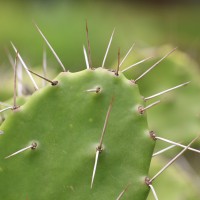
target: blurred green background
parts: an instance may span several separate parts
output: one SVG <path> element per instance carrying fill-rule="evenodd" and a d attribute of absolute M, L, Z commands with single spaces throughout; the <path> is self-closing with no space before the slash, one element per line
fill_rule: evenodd
<path fill-rule="evenodd" d="M 0 48 L 1 52 L 0 57 L 1 65 L 6 60 L 4 50 L 5 46 L 10 47 L 9 41 L 12 40 L 17 46 L 24 57 L 30 61 L 31 65 L 37 65 L 41 64 L 42 50 L 43 43 L 40 36 L 35 30 L 32 21 L 35 20 L 53 46 L 63 62 L 72 71 L 83 65 L 82 44 L 85 43 L 85 20 L 88 19 L 92 52 L 93 63 L 97 66 L 101 64 L 103 55 L 110 35 L 114 27 L 116 27 L 116 34 L 113 44 L 113 48 L 108 58 L 108 65 L 112 63 L 117 53 L 116 46 L 121 48 L 124 52 L 134 41 L 137 45 L 137 47 L 158 46 L 169 43 L 188 53 L 196 60 L 200 61 L 198 54 L 200 47 L 199 34 L 200 36 L 199 15 L 199 4 L 192 1 L 187 2 L 181 1 L 104 1 L 25 1 L 11 1 L 0 1 Z"/>
<path fill-rule="evenodd" d="M 165 44 L 172 44 L 172 46 L 176 46 L 191 56 L 196 62 L 200 63 L 199 53 L 200 49 L 199 34 L 200 36 L 199 15 L 199 6 L 198 1 L 155 1 L 93 1 L 89 0 L 81 1 L 44 1 L 24 1 L 13 1 L 0 1 L 0 74 L 4 74 L 4 70 L 10 69 L 11 67 L 6 54 L 5 49 L 9 49 L 13 56 L 14 56 L 10 43 L 11 40 L 15 44 L 28 66 L 32 67 L 41 66 L 42 62 L 42 54 L 44 42 L 41 37 L 37 32 L 32 22 L 36 22 L 50 42 L 67 69 L 71 71 L 76 71 L 84 68 L 84 61 L 82 45 L 86 44 L 85 23 L 87 18 L 89 25 L 89 34 L 91 45 L 93 66 L 100 66 L 102 61 L 109 38 L 113 29 L 116 28 L 116 32 L 110 52 L 106 62 L 106 66 L 111 66 L 117 57 L 117 48 L 121 47 L 121 53 L 123 56 L 135 41 L 135 46 L 136 52 L 148 48 L 160 47 Z M 47 51 L 48 57 L 48 65 L 50 69 L 60 70 L 58 64 L 51 53 Z M 4 88 L 0 86 L 0 98 Z M 6 95 L 5 99 L 9 96 Z"/>
<path fill-rule="evenodd" d="M 115 66 L 117 58 L 117 51 L 120 46 L 122 56 L 126 53 L 133 43 L 135 43 L 134 50 L 125 64 L 127 66 L 150 55 L 156 56 L 154 60 L 124 74 L 129 78 L 135 78 L 159 58 L 169 51 L 174 47 L 178 47 L 178 50 L 165 61 L 156 69 L 139 82 L 142 94 L 146 96 L 190 80 L 192 80 L 191 86 L 183 90 L 172 93 L 172 95 L 165 96 L 163 104 L 149 112 L 149 126 L 160 134 L 177 141 L 189 142 L 196 134 L 200 132 L 200 107 L 198 102 L 200 101 L 200 75 L 199 71 L 200 59 L 199 55 L 200 51 L 200 27 L 199 23 L 200 15 L 200 2 L 197 0 L 178 0 L 174 1 L 170 0 L 114 1 L 93 1 L 89 0 L 79 1 L 52 1 L 44 0 L 30 1 L 25 0 L 17 1 L 0 1 L 0 101 L 4 101 L 12 97 L 13 91 L 13 71 L 8 59 L 7 52 L 9 51 L 14 58 L 15 54 L 10 44 L 10 40 L 15 44 L 28 67 L 41 73 L 42 67 L 42 58 L 44 43 L 41 37 L 34 27 L 33 21 L 35 21 L 47 38 L 68 70 L 74 72 L 85 68 L 85 63 L 83 53 L 83 45 L 87 44 L 86 38 L 85 23 L 87 18 L 89 29 L 89 35 L 91 46 L 91 55 L 93 65 L 97 67 L 101 65 L 110 36 L 114 28 L 116 29 L 112 44 L 106 62 L 106 66 L 110 67 Z M 47 55 L 48 77 L 53 78 L 61 69 L 51 52 L 47 48 Z M 198 156 L 188 153 L 186 157 L 192 164 L 193 173 L 200 173 L 198 166 L 200 160 Z M 197 190 L 193 198 L 188 197 L 184 199 L 196 199 L 199 194 Z M 183 191 L 186 187 L 182 180 L 180 188 Z M 165 188 L 159 190 L 167 192 L 167 188 L 165 184 Z M 166 158 L 175 154 L 167 154 Z M 198 180 L 196 184 L 196 186 L 200 187 Z M 186 170 L 191 176 L 191 171 Z M 32 91 L 32 86 L 28 86 Z M 174 199 L 178 199 L 177 195 Z M 178 198 L 183 199 L 182 196 Z"/>

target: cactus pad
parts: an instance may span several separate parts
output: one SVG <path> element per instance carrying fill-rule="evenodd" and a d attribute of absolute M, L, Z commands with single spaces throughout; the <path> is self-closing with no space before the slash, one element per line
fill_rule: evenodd
<path fill-rule="evenodd" d="M 55 79 L 59 83 L 54 86 L 49 85 L 35 92 L 27 101 L 24 105 L 13 111 L 0 128 L 4 132 L 0 136 L 0 199 L 9 200 L 19 199 L 23 200 L 44 199 L 53 200 L 58 199 L 63 200 L 94 199 L 98 200 L 109 199 L 117 199 L 122 191 L 126 189 L 122 199 L 128 199 L 143 200 L 147 198 L 149 189 L 145 183 L 145 178 L 148 174 L 151 159 L 155 143 L 149 136 L 146 114 L 141 114 L 137 111 L 139 106 L 144 106 L 144 102 L 141 96 L 137 85 L 124 77 L 120 72 L 118 76 L 113 72 L 102 68 L 88 69 L 76 73 L 64 72 L 58 75 Z M 98 147 L 105 121 L 107 111 L 112 98 L 113 100 L 112 107 L 105 132 L 102 144 L 102 150 L 99 154 L 93 186 L 91 189 L 91 182 L 97 148 Z M 11 154 L 26 147 L 25 151 L 6 159 L 4 158 Z M 37 144 L 37 146 L 31 146 L 32 143 Z"/>

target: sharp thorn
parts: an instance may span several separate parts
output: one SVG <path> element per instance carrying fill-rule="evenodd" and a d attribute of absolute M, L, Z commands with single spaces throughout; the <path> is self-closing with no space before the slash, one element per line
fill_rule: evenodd
<path fill-rule="evenodd" d="M 119 75 L 119 71 L 120 61 L 120 47 L 118 50 L 118 62 L 117 69 L 115 73 L 116 77 L 117 76 Z"/>
<path fill-rule="evenodd" d="M 84 44 L 83 46 L 83 50 L 86 64 L 86 68 L 89 69 L 90 69 L 88 58 L 86 50 Z"/>
<path fill-rule="evenodd" d="M 128 51 L 126 55 L 124 57 L 120 63 L 119 67 L 121 67 L 121 66 L 124 62 L 132 50 L 135 44 L 135 42 Z"/>
<path fill-rule="evenodd" d="M 89 66 L 91 70 L 92 68 L 92 63 L 91 54 L 91 50 L 89 38 L 88 24 L 87 19 L 86 21 L 86 34 L 88 49 L 88 56 L 89 60 L 88 58 L 89 62 Z"/>
<path fill-rule="evenodd" d="M 29 149 L 33 149 L 32 150 L 36 149 L 37 145 L 36 141 L 35 143 L 34 141 L 32 144 L 24 148 L 19 150 L 14 153 L 13 153 L 10 155 L 4 158 L 7 159 L 20 153 Z"/>
<path fill-rule="evenodd" d="M 102 132 L 99 144 L 98 149 L 102 149 L 103 137 L 104 139 L 105 132 L 107 125 L 110 114 L 112 107 L 114 99 L 114 98 L 113 96 L 109 106 L 106 116 L 105 123 L 104 121 L 104 126 Z"/>
<path fill-rule="evenodd" d="M 127 185 L 125 189 L 120 193 L 116 200 L 120 200 L 129 187 L 130 185 L 131 184 Z"/>
<path fill-rule="evenodd" d="M 34 24 L 37 30 L 42 37 L 49 48 L 55 57 L 58 62 L 62 68 L 65 73 L 66 71 L 66 70 L 63 64 L 58 56 L 48 41 L 44 35 L 35 22 L 34 23 Z"/>
<path fill-rule="evenodd" d="M 98 93 L 102 90 L 101 89 L 100 87 L 95 87 L 97 88 L 91 89 L 86 90 L 86 92 L 93 92 Z"/>
<path fill-rule="evenodd" d="M 140 114 L 144 114 L 145 111 L 160 103 L 162 101 L 159 100 L 149 105 L 144 108 L 141 106 L 138 107 L 138 111 Z"/>
<path fill-rule="evenodd" d="M 153 57 L 149 57 L 147 58 L 146 58 L 130 66 L 123 70 L 122 69 L 122 73 L 127 71 L 132 68 L 148 60 L 152 58 Z"/>
<path fill-rule="evenodd" d="M 10 106 L 8 107 L 1 110 L 0 109 L 0 113 L 1 113 L 7 110 L 12 109 L 13 109 L 13 106 Z"/>
<path fill-rule="evenodd" d="M 154 68 L 163 60 L 178 48 L 175 48 L 172 50 L 164 56 L 153 65 L 140 76 L 134 81 L 136 82 L 146 75 L 148 73 Z"/>
<path fill-rule="evenodd" d="M 91 183 L 91 188 L 92 190 L 93 185 L 96 172 L 97 165 L 99 156 L 100 150 L 97 149 L 96 152 L 95 161 L 93 171 Z"/>
<path fill-rule="evenodd" d="M 194 139 L 186 146 L 185 147 L 184 149 L 171 160 L 155 175 L 154 176 L 154 177 L 150 179 L 151 184 L 163 171 L 164 171 L 175 161 L 190 147 L 200 136 L 199 136 Z"/>
<path fill-rule="evenodd" d="M 190 81 L 187 82 L 176 86 L 163 91 L 148 97 L 144 98 L 145 102 L 146 101 L 148 100 L 156 97 L 169 92 L 178 88 L 188 85 L 190 82 Z"/>
<path fill-rule="evenodd" d="M 152 184 L 149 184 L 149 186 L 152 192 L 155 199 L 156 200 L 158 200 L 158 197 L 154 188 Z"/>
<path fill-rule="evenodd" d="M 163 141 L 177 146 L 184 148 L 186 148 L 186 146 L 179 143 L 175 142 L 172 141 L 161 137 L 155 136 L 155 139 Z M 190 147 L 188 147 L 188 150 L 194 151 L 195 152 L 200 153 L 200 150 L 195 149 Z"/>
<path fill-rule="evenodd" d="M 32 76 L 28 70 L 28 69 L 25 63 L 18 52 L 18 51 L 12 42 L 11 43 L 11 44 L 16 54 L 18 53 L 18 57 L 23 66 L 26 71 L 34 86 L 35 90 L 38 90 L 39 89 L 35 81 Z"/>
<path fill-rule="evenodd" d="M 104 68 L 104 66 L 107 56 L 108 52 L 110 48 L 110 47 L 113 37 L 115 30 L 116 29 L 114 29 L 110 38 L 106 51 L 102 64 L 102 68 Z"/>
<path fill-rule="evenodd" d="M 154 157 L 159 155 L 177 146 L 175 145 L 170 145 L 170 146 L 163 149 L 153 154 L 152 157 Z"/>
<path fill-rule="evenodd" d="M 40 78 L 41 78 L 46 81 L 50 83 L 51 83 L 52 86 L 54 86 L 58 84 L 58 81 L 52 81 L 34 72 L 29 69 L 27 69 L 29 72 L 39 77 Z"/>
<path fill-rule="evenodd" d="M 101 136 L 99 144 L 96 149 L 95 163 L 94 166 L 93 171 L 91 184 L 91 188 L 92 188 L 94 180 L 94 179 L 96 172 L 97 165 L 99 154 L 103 151 L 102 142 L 103 144 L 103 139 L 105 132 L 107 124 L 110 114 L 112 106 L 114 99 L 114 98 L 113 96 L 107 112 L 106 118 L 104 124 L 103 130 Z"/>

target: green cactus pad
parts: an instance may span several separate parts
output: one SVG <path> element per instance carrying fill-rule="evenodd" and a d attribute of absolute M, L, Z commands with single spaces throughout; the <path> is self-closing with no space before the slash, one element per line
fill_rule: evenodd
<path fill-rule="evenodd" d="M 143 100 L 139 92 L 138 86 L 124 77 L 121 73 L 117 77 L 114 72 L 101 68 L 93 70 L 86 70 L 74 73 L 66 72 L 60 74 L 56 79 L 59 83 L 55 86 L 48 86 L 35 92 L 27 101 L 24 105 L 14 111 L 6 120 L 0 128 L 4 132 L 0 136 L 0 199 L 9 200 L 23 199 L 34 200 L 46 199 L 51 200 L 71 200 L 88 199 L 94 200 L 116 199 L 125 188 L 127 189 L 121 199 L 145 200 L 147 198 L 149 189 L 145 183 L 145 178 L 148 174 L 151 158 L 155 143 L 155 141 L 150 138 L 146 116 L 147 115 L 138 113 L 138 106 L 144 106 Z M 114 99 L 103 141 L 103 149 L 99 156 L 93 187 L 91 188 L 91 182 L 95 159 L 96 149 L 98 147 L 107 112 L 112 98 Z M 35 141 L 38 146 L 34 150 L 30 148 L 12 157 L 5 159 L 5 157 L 32 144 Z M 86 91 L 100 87 L 99 93 Z"/>

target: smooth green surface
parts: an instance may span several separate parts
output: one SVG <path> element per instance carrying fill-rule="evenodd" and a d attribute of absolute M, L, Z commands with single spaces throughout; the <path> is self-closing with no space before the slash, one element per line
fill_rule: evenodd
<path fill-rule="evenodd" d="M 129 183 L 130 185 L 122 199 L 126 199 L 145 200 L 148 194 L 149 188 L 145 185 L 144 180 L 148 173 L 151 157 L 154 146 L 154 141 L 148 136 L 148 129 L 147 120 L 145 115 L 140 115 L 137 111 L 137 107 L 144 104 L 139 92 L 138 87 L 127 79 L 121 74 L 117 76 L 112 72 L 100 68 L 95 70 L 86 70 L 75 73 L 61 73 L 56 79 L 60 83 L 56 86 L 48 86 L 38 91 L 22 106 L 7 119 L 0 128 L 5 133 L 0 136 L 0 198 L 5 200 L 26 199 L 46 199 L 50 200 L 57 199 L 63 200 L 72 199 L 116 199 Z M 112 98 L 114 96 L 114 100 L 103 143 L 104 149 L 99 158 L 93 188 L 90 190 L 90 186 L 96 151 L 100 138 L 108 108 Z M 28 150 L 8 159 L 3 158 L 14 152 L 29 145 L 33 141 L 37 141 L 39 145 L 36 150 Z M 85 91 L 98 86 L 103 90 L 98 94 Z"/>

